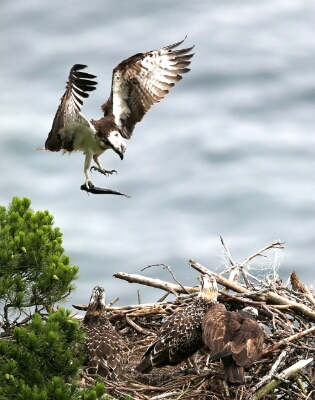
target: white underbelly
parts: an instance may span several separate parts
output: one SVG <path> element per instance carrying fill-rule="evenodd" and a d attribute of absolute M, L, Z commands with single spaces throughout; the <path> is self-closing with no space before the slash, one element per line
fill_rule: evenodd
<path fill-rule="evenodd" d="M 96 137 L 96 132 L 95 128 L 91 125 L 82 124 L 81 122 L 72 121 L 67 123 L 62 133 L 63 138 L 67 140 L 73 140 L 73 151 L 91 152 L 92 154 L 101 155 L 107 148 L 100 148 L 99 142 Z"/>

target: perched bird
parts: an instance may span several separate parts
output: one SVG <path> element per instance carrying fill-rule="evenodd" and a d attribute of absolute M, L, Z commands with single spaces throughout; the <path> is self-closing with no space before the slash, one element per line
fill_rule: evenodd
<path fill-rule="evenodd" d="M 93 290 L 87 310 L 86 314 L 83 321 L 84 327 L 87 333 L 86 348 L 89 369 L 103 377 L 106 377 L 115 381 L 122 371 L 122 353 L 123 343 L 121 338 L 106 317 L 105 302 L 105 292 L 102 287 L 96 286 Z"/>
<path fill-rule="evenodd" d="M 263 347 L 265 335 L 264 329 L 256 322 L 255 318 L 258 314 L 257 309 L 250 307 L 244 308 L 243 311 L 235 312 L 231 312 L 227 311 L 224 305 L 219 303 L 213 306 L 206 314 L 202 323 L 202 337 L 204 342 L 210 349 L 210 360 L 216 360 L 221 359 L 224 367 L 225 377 L 225 382 L 229 385 L 239 385 L 244 383 L 244 369 L 260 358 Z"/>
<path fill-rule="evenodd" d="M 201 287 L 197 298 L 190 304 L 187 307 L 176 310 L 172 316 L 165 322 L 158 333 L 156 340 L 150 346 L 145 353 L 141 362 L 136 368 L 137 372 L 148 373 L 155 367 L 162 367 L 168 365 L 177 365 L 186 359 L 187 367 L 193 367 L 196 373 L 200 373 L 196 361 L 197 352 L 203 346 L 201 324 L 205 314 L 212 305 L 217 302 L 218 287 L 215 278 L 209 275 L 201 275 Z"/>
<path fill-rule="evenodd" d="M 93 80 L 96 76 L 81 71 L 88 66 L 81 64 L 76 64 L 71 68 L 65 92 L 62 97 L 44 148 L 36 148 L 56 152 L 61 151 L 65 152 L 82 151 L 85 155 L 84 167 L 85 181 L 85 186 L 88 190 L 94 186 L 90 179 L 89 170 L 93 158 L 98 167 L 91 167 L 105 175 L 113 174 L 114 170 L 106 170 L 99 161 L 99 157 L 106 149 L 112 149 L 123 159 L 126 148 L 125 139 L 130 139 L 136 123 L 141 121 L 143 117 L 153 104 L 160 102 L 168 93 L 170 88 L 183 77 L 180 75 L 189 71 L 190 59 L 194 56 L 190 52 L 193 47 L 177 50 L 173 50 L 184 42 L 182 41 L 154 51 L 139 53 L 123 61 L 114 68 L 112 78 L 112 84 L 109 98 L 102 106 L 104 117 L 98 120 L 89 120 L 80 112 L 83 104 L 83 99 L 89 96 L 88 92 L 95 90 L 97 82 Z"/>

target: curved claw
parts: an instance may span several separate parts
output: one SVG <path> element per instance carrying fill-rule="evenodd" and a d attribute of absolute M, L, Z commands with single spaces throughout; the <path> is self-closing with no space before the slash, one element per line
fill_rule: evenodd
<path fill-rule="evenodd" d="M 105 169 L 103 170 L 94 166 L 93 166 L 91 167 L 90 168 L 90 172 L 92 172 L 92 170 L 95 170 L 105 175 L 105 176 L 108 175 L 112 175 L 114 173 L 118 174 L 117 173 L 117 171 L 115 170 L 105 170 Z"/>

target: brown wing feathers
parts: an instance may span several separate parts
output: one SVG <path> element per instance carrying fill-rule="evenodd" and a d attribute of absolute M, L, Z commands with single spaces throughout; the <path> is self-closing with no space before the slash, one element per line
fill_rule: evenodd
<path fill-rule="evenodd" d="M 159 368 L 168 365 L 176 365 L 191 356 L 202 347 L 201 328 L 201 321 L 206 310 L 198 310 L 197 304 L 193 304 L 185 309 L 176 311 L 165 323 L 158 334 L 158 338 L 146 351 L 141 362 L 136 368 L 137 371 L 144 373 L 148 373 L 155 367 Z"/>
<path fill-rule="evenodd" d="M 149 346 L 136 370 L 143 373 L 147 373 L 151 371 L 153 367 L 162 367 L 168 365 L 176 365 L 192 356 L 203 346 L 201 326 L 205 313 L 217 300 L 217 295 L 218 291 L 216 282 L 213 276 L 201 275 L 201 288 L 198 297 L 190 304 L 186 307 L 181 309 L 175 310 L 174 314 L 163 324 L 159 332 L 156 340 Z M 193 365 L 197 370 L 197 364 Z"/>
<path fill-rule="evenodd" d="M 61 101 L 52 124 L 52 128 L 45 143 L 45 149 L 52 151 L 60 151 L 61 148 L 67 149 L 67 145 L 64 145 L 63 141 L 59 134 L 59 133 L 65 126 L 67 118 L 67 114 L 69 114 L 74 118 L 80 111 L 83 104 L 82 98 L 86 98 L 90 95 L 87 92 L 95 90 L 97 82 L 92 80 L 97 77 L 96 76 L 80 71 L 88 66 L 81 64 L 75 64 L 71 69 L 69 75 L 65 93 L 62 97 Z"/>
<path fill-rule="evenodd" d="M 96 369 L 92 372 L 99 374 L 100 376 L 107 377 L 114 380 L 120 375 L 122 370 L 121 365 L 120 354 L 122 347 L 121 338 L 107 320 L 106 318 L 101 318 L 99 321 L 93 320 L 85 327 L 88 334 L 86 345 L 88 354 L 88 366 Z"/>
<path fill-rule="evenodd" d="M 248 367 L 255 361 L 259 359 L 263 346 L 265 334 L 263 329 L 249 312 L 230 312 L 226 310 L 223 304 L 216 304 L 205 315 L 202 325 L 204 342 L 209 346 L 211 352 L 209 357 L 213 360 L 222 359 L 225 372 L 225 380 L 230 385 L 238 385 L 244 383 L 244 367 Z"/>
<path fill-rule="evenodd" d="M 150 109 L 152 105 L 161 101 L 168 93 L 175 83 L 182 79 L 181 74 L 186 73 L 190 70 L 188 67 L 193 54 L 189 54 L 193 47 L 174 51 L 173 49 L 180 45 L 183 41 L 170 45 L 159 50 L 136 54 L 120 63 L 113 71 L 112 90 L 111 97 L 102 107 L 104 115 L 108 115 L 108 111 L 113 109 L 112 101 L 117 102 L 117 99 L 113 98 L 113 89 L 118 84 L 124 93 L 120 96 L 125 104 L 119 112 L 114 104 L 115 119 L 119 126 L 122 136 L 126 139 L 130 139 L 136 123 L 141 121 L 146 112 Z"/>

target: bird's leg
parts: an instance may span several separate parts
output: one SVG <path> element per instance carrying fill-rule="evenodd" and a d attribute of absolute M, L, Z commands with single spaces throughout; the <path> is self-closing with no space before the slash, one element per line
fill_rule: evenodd
<path fill-rule="evenodd" d="M 94 154 L 93 156 L 93 160 L 94 160 L 98 167 L 93 166 L 89 169 L 91 170 L 95 170 L 105 175 L 105 176 L 110 175 L 111 175 L 115 172 L 117 175 L 117 171 L 115 170 L 107 170 L 103 167 L 99 161 L 98 156 Z"/>
<path fill-rule="evenodd" d="M 186 359 L 187 369 L 187 373 L 190 370 L 198 375 L 200 375 L 200 372 L 196 362 L 197 358 L 197 353 L 199 352 L 196 352 L 190 357 Z"/>
<path fill-rule="evenodd" d="M 90 179 L 89 170 L 90 165 L 92 160 L 92 156 L 93 156 L 92 152 L 90 152 L 86 151 L 85 154 L 84 169 L 84 173 L 86 178 L 85 183 L 86 188 L 88 189 L 94 187 L 94 185 Z"/>
<path fill-rule="evenodd" d="M 200 375 L 200 373 L 197 363 L 197 358 L 198 352 L 194 353 L 190 358 L 189 356 L 189 361 L 190 361 L 196 374 Z"/>

